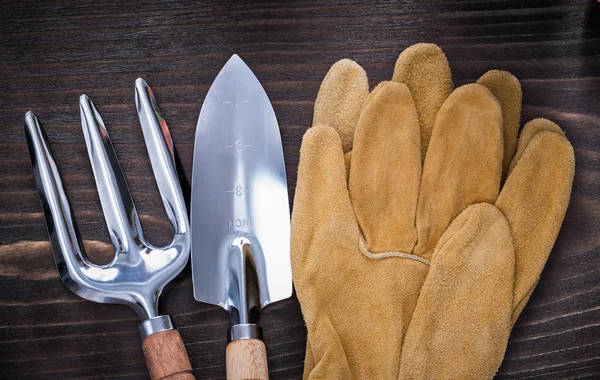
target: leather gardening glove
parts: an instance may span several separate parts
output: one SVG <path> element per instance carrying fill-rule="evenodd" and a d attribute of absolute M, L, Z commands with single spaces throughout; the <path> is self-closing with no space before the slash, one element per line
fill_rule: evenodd
<path fill-rule="evenodd" d="M 404 341 L 398 379 L 460 378 L 465 379 L 492 378 L 502 362 L 511 329 L 527 302 L 537 283 L 558 234 L 568 206 L 573 180 L 575 166 L 573 148 L 557 125 L 546 119 L 535 119 L 526 124 L 521 132 L 515 154 L 507 154 L 507 150 L 514 150 L 521 110 L 521 91 L 517 79 L 507 72 L 489 71 L 477 81 L 492 92 L 501 104 L 504 116 L 504 184 L 495 202 L 477 204 L 469 207 L 455 219 L 439 240 L 431 260 L 431 265 Z M 431 145 L 437 144 L 437 123 Z"/>
<path fill-rule="evenodd" d="M 478 84 L 459 87 L 442 105 L 451 89 L 450 71 L 443 53 L 434 45 L 416 45 L 406 50 L 399 58 L 394 77 L 407 85 L 387 81 L 368 95 L 367 77 L 359 66 L 347 60 L 334 65 L 325 79 L 315 106 L 315 124 L 325 123 L 332 126 L 317 126 L 308 131 L 303 142 L 292 224 L 292 261 L 295 285 L 308 328 L 308 339 L 305 378 L 395 378 L 399 376 L 452 377 L 452 358 L 459 358 L 474 370 L 493 361 L 499 353 L 469 357 L 469 348 L 458 345 L 449 339 L 466 332 L 466 337 L 455 342 L 480 342 L 479 330 L 471 333 L 465 327 L 466 306 L 475 304 L 484 316 L 502 314 L 507 306 L 510 323 L 513 305 L 492 305 L 476 298 L 459 298 L 468 294 L 459 290 L 478 292 L 494 282 L 486 278 L 474 288 L 469 288 L 478 277 L 471 277 L 468 264 L 480 263 L 479 270 L 495 260 L 472 260 L 472 252 L 486 252 L 492 259 L 512 247 L 511 232 L 502 214 L 490 204 L 506 198 L 524 229 L 529 228 L 528 216 L 543 217 L 531 232 L 539 236 L 532 255 L 525 255 L 531 264 L 523 277 L 524 295 L 518 296 L 519 286 L 515 286 L 516 315 L 520 311 L 539 275 L 564 215 L 573 171 L 572 150 L 561 133 L 543 131 L 528 142 L 522 136 L 517 157 L 522 156 L 499 199 L 500 180 L 507 150 L 514 149 L 518 124 L 502 118 L 499 103 L 489 90 Z M 509 185 L 521 166 L 530 176 L 539 177 L 551 168 L 559 174 L 548 196 L 549 205 L 537 203 L 531 209 L 540 215 L 528 214 L 519 189 Z M 485 337 L 483 347 L 500 343 L 500 361 L 510 326 Z M 529 153 L 534 140 L 541 140 L 542 147 L 556 148 L 551 161 L 539 160 L 541 153 Z M 354 148 L 347 180 L 342 147 L 348 151 Z M 454 325 L 449 326 L 438 319 L 440 302 Z M 469 207 L 440 240 L 449 223 L 464 209 L 480 201 L 488 204 Z M 417 312 L 429 323 L 409 324 L 417 301 Z M 515 79 L 519 102 L 510 102 L 515 92 L 507 92 L 508 103 L 520 108 L 520 90 Z M 431 142 L 423 168 L 420 158 L 433 131 Z M 534 188 L 527 193 L 533 197 L 543 195 Z M 408 328 L 407 349 L 400 350 Z M 436 350 L 444 347 L 447 355 L 437 355 Z M 497 210 L 489 218 L 487 208 Z M 500 79 L 510 74 L 495 72 Z M 480 325 L 490 330 L 484 318 Z M 473 375 L 469 370 L 455 373 Z"/>

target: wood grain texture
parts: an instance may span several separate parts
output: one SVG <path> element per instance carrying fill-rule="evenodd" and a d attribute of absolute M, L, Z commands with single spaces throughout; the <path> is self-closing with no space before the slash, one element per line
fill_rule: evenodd
<path fill-rule="evenodd" d="M 451 64 L 455 85 L 473 82 L 488 69 L 507 69 L 520 78 L 524 92 L 523 123 L 535 117 L 549 117 L 563 128 L 575 148 L 577 168 L 571 204 L 560 235 L 537 288 L 514 329 L 498 379 L 597 378 L 600 374 L 600 6 L 596 1 L 521 0 L 451 1 L 316 1 L 274 2 L 73 0 L 61 2 L 12 0 L 0 2 L 0 317 L 0 367 L 3 378 L 50 379 L 148 379 L 138 334 L 136 314 L 125 306 L 95 304 L 78 298 L 64 287 L 57 276 L 33 178 L 23 130 L 24 112 L 34 110 L 45 127 L 89 257 L 98 262 L 109 262 L 111 251 L 80 127 L 77 98 L 86 92 L 98 106 L 110 133 L 142 221 L 145 234 L 154 245 L 168 242 L 170 234 L 145 149 L 134 106 L 134 80 L 141 75 L 153 88 L 169 125 L 181 163 L 184 192 L 189 193 L 195 127 L 202 101 L 212 81 L 231 54 L 238 53 L 253 70 L 270 96 L 280 124 L 292 203 L 301 137 L 312 120 L 312 108 L 320 82 L 331 64 L 344 57 L 356 60 L 366 69 L 372 86 L 392 75 L 395 60 L 402 49 L 416 42 L 435 42 L 443 48 Z M 161 298 L 161 313 L 172 315 L 184 341 L 197 379 L 224 379 L 226 338 L 230 322 L 223 309 L 194 302 L 189 267 Z M 261 314 L 271 379 L 299 379 L 302 373 L 306 331 L 296 298 L 272 304 Z"/>
<path fill-rule="evenodd" d="M 230 342 L 227 346 L 226 351 L 226 368 L 227 380 L 269 380 L 265 343 L 257 339 L 244 339 Z"/>
<path fill-rule="evenodd" d="M 142 342 L 142 347 L 147 365 L 149 374 L 152 380 L 196 380 L 192 372 L 192 368 L 182 338 L 177 330 L 167 330 L 152 335 L 146 338 Z"/>

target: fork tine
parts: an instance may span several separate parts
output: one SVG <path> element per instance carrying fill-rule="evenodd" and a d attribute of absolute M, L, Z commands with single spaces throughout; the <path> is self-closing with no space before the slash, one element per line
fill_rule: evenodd
<path fill-rule="evenodd" d="M 139 218 L 114 149 L 101 116 L 91 99 L 86 95 L 81 95 L 79 103 L 82 126 L 89 156 L 104 216 L 113 245 L 117 251 L 117 255 L 123 255 L 140 245 L 139 240 L 142 240 Z"/>
<path fill-rule="evenodd" d="M 188 230 L 188 218 L 185 204 L 176 170 L 173 144 L 169 130 L 160 110 L 153 92 L 147 83 L 142 78 L 138 78 L 135 83 L 135 97 L 137 110 L 155 179 L 174 235 L 172 244 L 183 243 L 179 241 Z"/>
<path fill-rule="evenodd" d="M 53 158 L 45 132 L 34 113 L 30 111 L 25 114 L 25 133 L 33 168 L 35 180 L 46 222 L 56 265 L 62 280 L 69 289 L 77 293 L 77 284 L 71 279 L 82 276 L 82 269 L 89 268 L 89 264 L 82 254 L 81 246 L 75 229 L 73 216 L 59 174 L 56 164 Z"/>

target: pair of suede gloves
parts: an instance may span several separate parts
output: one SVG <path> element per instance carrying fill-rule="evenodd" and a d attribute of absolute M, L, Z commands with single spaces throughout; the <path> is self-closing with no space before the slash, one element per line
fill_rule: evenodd
<path fill-rule="evenodd" d="M 292 264 L 295 287 L 308 330 L 304 379 L 477 379 L 493 377 L 501 363 L 512 326 L 531 295 L 558 234 L 569 202 L 574 172 L 574 150 L 558 126 L 547 119 L 534 119 L 519 132 L 522 95 L 519 81 L 507 71 L 489 71 L 476 82 L 453 89 L 450 69 L 444 53 L 434 44 L 417 44 L 405 50 L 398 58 L 392 81 L 380 83 L 370 94 L 366 72 L 352 60 L 342 60 L 333 65 L 322 84 L 315 104 L 313 126 L 306 133 L 302 143 L 292 223 Z"/>

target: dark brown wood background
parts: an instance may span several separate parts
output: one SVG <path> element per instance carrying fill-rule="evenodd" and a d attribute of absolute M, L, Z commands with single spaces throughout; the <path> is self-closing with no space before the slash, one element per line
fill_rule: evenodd
<path fill-rule="evenodd" d="M 560 124 L 576 149 L 577 170 L 571 203 L 561 234 L 531 301 L 516 324 L 498 379 L 600 378 L 600 5 L 595 1 L 450 1 L 440 0 L 396 2 L 320 1 L 293 2 L 97 1 L 42 2 L 17 0 L 0 4 L 0 377 L 37 379 L 148 378 L 138 336 L 136 315 L 128 307 L 88 303 L 64 288 L 55 270 L 23 133 L 24 112 L 33 109 L 44 124 L 84 240 L 108 241 L 79 122 L 78 96 L 86 92 L 97 104 L 110 132 L 143 223 L 145 234 L 157 245 L 170 238 L 138 124 L 133 97 L 133 81 L 141 75 L 152 85 L 168 122 L 181 162 L 184 188 L 191 177 L 194 132 L 199 110 L 209 86 L 231 53 L 238 53 L 256 73 L 271 99 L 280 123 L 288 172 L 290 203 L 294 193 L 301 137 L 311 121 L 312 108 L 321 80 L 331 64 L 342 58 L 353 58 L 366 68 L 372 85 L 391 77 L 395 60 L 403 48 L 418 42 L 436 42 L 448 55 L 456 85 L 474 81 L 489 68 L 507 69 L 520 78 L 524 92 L 523 122 L 535 117 L 547 117 Z M 172 315 L 183 337 L 197 378 L 225 378 L 225 336 L 229 326 L 225 311 L 193 301 L 189 268 L 162 297 L 161 311 Z M 261 316 L 272 379 L 296 379 L 301 378 L 306 331 L 296 298 L 271 305 Z M 107 262 L 111 249 L 95 249 L 88 243 L 88 254 L 98 262 Z"/>

